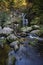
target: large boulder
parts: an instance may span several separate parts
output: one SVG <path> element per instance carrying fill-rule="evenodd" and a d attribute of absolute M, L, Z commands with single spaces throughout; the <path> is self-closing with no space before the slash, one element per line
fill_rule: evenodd
<path fill-rule="evenodd" d="M 34 30 L 29 33 L 36 34 L 37 34 L 41 31 L 39 30 Z"/>
<path fill-rule="evenodd" d="M 5 33 L 7 35 L 12 33 L 13 29 L 12 29 L 8 27 L 4 27 L 2 31 L 4 35 Z"/>
<path fill-rule="evenodd" d="M 10 34 L 7 38 L 9 40 L 17 40 L 17 38 L 14 34 Z"/>
<path fill-rule="evenodd" d="M 20 29 L 22 30 L 20 31 L 26 32 L 30 32 L 32 29 L 32 27 L 24 27 Z"/>

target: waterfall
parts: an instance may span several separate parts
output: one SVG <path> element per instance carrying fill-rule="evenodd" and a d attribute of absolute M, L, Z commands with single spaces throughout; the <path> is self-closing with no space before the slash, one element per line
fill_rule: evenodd
<path fill-rule="evenodd" d="M 26 26 L 28 26 L 28 19 L 24 19 L 26 20 Z"/>
<path fill-rule="evenodd" d="M 23 24 L 22 22 L 23 26 L 23 27 L 28 25 L 28 19 L 25 18 L 26 14 L 22 13 L 22 18 Z"/>

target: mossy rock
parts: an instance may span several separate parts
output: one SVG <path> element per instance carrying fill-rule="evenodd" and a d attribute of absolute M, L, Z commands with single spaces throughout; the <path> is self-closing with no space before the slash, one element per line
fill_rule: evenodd
<path fill-rule="evenodd" d="M 40 29 L 40 26 L 38 25 L 32 25 L 32 28 L 33 30 Z"/>

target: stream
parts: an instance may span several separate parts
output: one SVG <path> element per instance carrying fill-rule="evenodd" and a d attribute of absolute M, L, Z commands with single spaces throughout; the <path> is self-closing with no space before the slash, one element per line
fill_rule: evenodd
<path fill-rule="evenodd" d="M 16 62 L 14 61 L 15 62 L 14 65 L 43 65 L 43 56 L 40 55 L 40 52 L 38 52 L 36 47 L 34 47 L 31 45 L 29 45 L 29 41 L 32 41 L 33 43 L 34 39 L 36 39 L 42 41 L 43 41 L 43 38 L 38 37 L 36 34 L 32 34 L 28 33 L 29 34 L 25 37 L 23 37 L 18 35 L 15 37 L 24 38 L 29 39 L 24 41 L 25 42 L 21 42 L 19 49 L 15 52 L 13 48 L 8 54 L 8 64 L 6 65 L 13 65 L 12 60 L 12 58 L 16 57 L 14 58 L 16 58 Z M 23 26 L 27 26 L 28 25 L 28 21 L 29 20 L 25 19 L 25 15 L 23 14 L 22 14 L 23 18 Z"/>
<path fill-rule="evenodd" d="M 35 39 L 42 41 L 43 41 L 43 38 L 39 38 L 38 36 L 34 34 L 29 34 L 28 32 L 28 35 L 24 38 L 28 39 L 28 41 L 26 40 L 23 42 L 21 42 L 25 45 L 20 44 L 20 47 L 18 51 L 16 52 L 13 50 L 9 52 L 8 57 L 9 55 L 9 60 L 8 65 L 12 65 L 12 61 L 11 58 L 14 57 L 16 58 L 16 61 L 14 65 L 43 65 L 43 58 L 37 50 L 38 49 L 34 47 L 30 45 L 29 46 L 29 41 L 33 40 L 32 41 Z M 26 23 L 26 26 L 28 24 L 28 20 L 24 18 L 26 17 L 24 16 L 26 15 L 22 14 L 23 18 L 23 25 L 24 27 Z M 18 36 L 16 36 L 22 38 L 24 37 Z M 27 24 L 26 22 L 27 20 Z M 26 21 L 25 22 L 25 20 L 26 20 Z M 25 23 L 25 24 L 24 25 L 24 23 Z"/>
<path fill-rule="evenodd" d="M 40 54 L 40 53 L 36 51 L 38 50 L 34 47 L 30 45 L 28 45 L 28 41 L 24 41 L 23 43 L 24 45 L 21 44 L 19 50 L 16 52 L 13 50 L 9 52 L 9 58 L 13 57 L 12 56 L 16 58 L 16 62 L 15 65 L 43 65 L 43 58 Z M 36 35 L 29 34 L 29 36 L 25 38 L 30 38 L 30 41 L 34 39 L 35 38 L 38 38 L 38 36 Z M 10 62 L 8 65 L 12 65 L 11 59 Z M 42 41 L 43 39 L 39 38 L 39 41 L 41 39 Z M 37 37 L 35 37 L 35 36 L 36 36 Z"/>

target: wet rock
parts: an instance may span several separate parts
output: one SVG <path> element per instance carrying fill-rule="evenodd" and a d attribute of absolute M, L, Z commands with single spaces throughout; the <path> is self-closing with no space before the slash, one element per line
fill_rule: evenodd
<path fill-rule="evenodd" d="M 15 52 L 16 51 L 19 49 L 19 42 L 17 41 L 13 41 L 15 42 L 10 43 L 10 47 L 14 48 Z"/>

